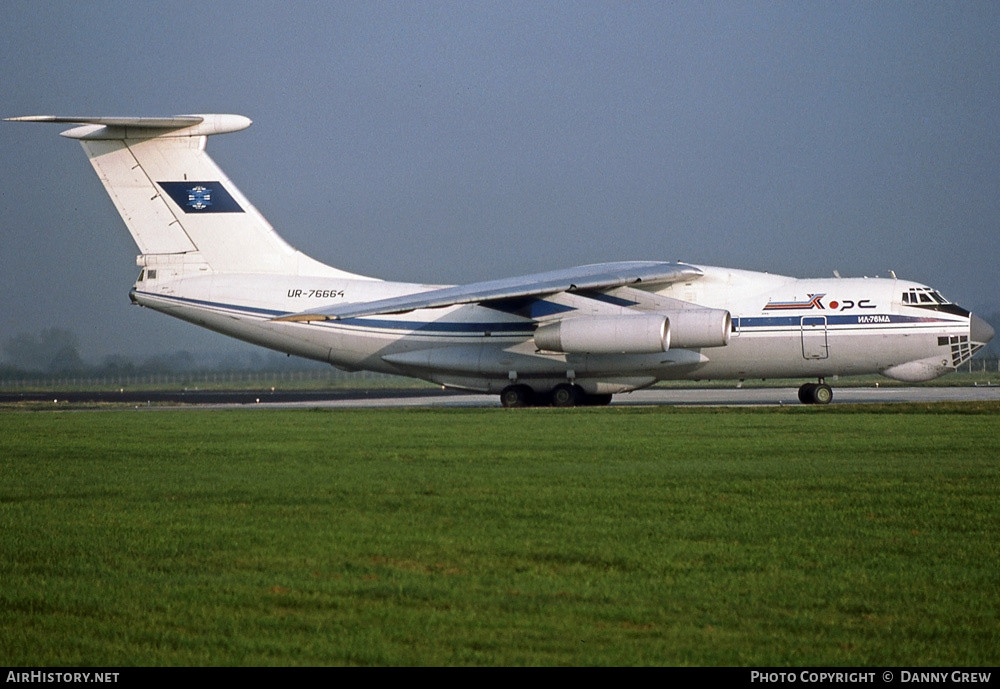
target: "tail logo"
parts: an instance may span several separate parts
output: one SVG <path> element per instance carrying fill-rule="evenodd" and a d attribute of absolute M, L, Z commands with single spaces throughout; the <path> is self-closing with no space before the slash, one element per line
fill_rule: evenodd
<path fill-rule="evenodd" d="M 201 186 L 196 186 L 188 192 L 188 201 L 187 205 L 192 207 L 196 210 L 202 210 L 212 205 L 211 198 L 211 190 Z"/>
<path fill-rule="evenodd" d="M 185 181 L 182 182 L 158 182 L 158 184 L 174 202 L 180 208 L 186 213 L 240 213 L 245 212 L 219 181 L 199 181 L 195 182 Z"/>

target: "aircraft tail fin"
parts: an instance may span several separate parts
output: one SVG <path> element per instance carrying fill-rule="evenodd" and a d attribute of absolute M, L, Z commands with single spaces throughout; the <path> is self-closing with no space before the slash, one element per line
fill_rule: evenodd
<path fill-rule="evenodd" d="M 355 276 L 317 262 L 288 245 L 205 152 L 208 136 L 239 131 L 250 126 L 252 120 L 238 115 L 208 114 L 158 118 L 138 117 L 63 117 L 43 116 L 11 118 L 12 121 L 69 123 L 83 125 L 62 132 L 63 136 L 81 141 L 94 169 L 129 230 L 141 253 L 136 262 L 143 266 L 177 266 L 179 273 L 197 270 L 219 273 L 270 273 Z"/>

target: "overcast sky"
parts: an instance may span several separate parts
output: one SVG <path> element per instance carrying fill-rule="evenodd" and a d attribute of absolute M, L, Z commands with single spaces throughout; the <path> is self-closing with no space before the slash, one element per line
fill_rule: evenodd
<path fill-rule="evenodd" d="M 236 112 L 255 120 L 250 130 L 209 139 L 209 153 L 290 243 L 319 259 L 355 273 L 416 282 L 462 283 L 608 260 L 678 260 L 808 276 L 895 274 L 934 286 L 973 310 L 997 311 L 1000 298 L 1000 2 L 166 2 L 50 2 L 6 0 L 0 4 L 0 115 L 167 115 L 204 112 Z M 232 347 L 224 337 L 128 304 L 137 250 L 77 143 L 58 136 L 61 126 L 0 123 L 0 337 L 58 326 L 78 333 L 85 358 Z"/>

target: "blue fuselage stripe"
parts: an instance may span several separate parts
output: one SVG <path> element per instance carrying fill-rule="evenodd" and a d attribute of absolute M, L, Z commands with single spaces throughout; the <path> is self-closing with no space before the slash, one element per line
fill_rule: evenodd
<path fill-rule="evenodd" d="M 531 322 L 477 321 L 434 321 L 396 320 L 368 317 L 329 321 L 315 321 L 317 325 L 327 324 L 358 328 L 472 335 L 486 333 L 513 336 L 529 336 L 533 333 L 535 324 Z M 910 326 L 955 326 L 964 325 L 961 321 L 921 316 L 911 316 L 895 314 L 860 314 L 854 315 L 805 316 L 808 325 L 819 325 L 825 317 L 828 329 L 834 327 L 838 330 L 878 330 L 888 326 L 895 328 Z M 246 315 L 271 319 L 287 315 L 293 312 L 229 304 L 191 298 L 154 294 L 135 290 L 136 293 L 153 299 L 170 301 L 198 307 L 238 312 Z M 804 316 L 783 316 L 749 317 L 734 317 L 739 332 L 762 332 L 801 327 Z"/>
<path fill-rule="evenodd" d="M 858 315 L 801 316 L 764 317 L 734 317 L 738 322 L 740 329 L 755 328 L 795 327 L 801 326 L 803 317 L 807 319 L 807 325 L 815 325 L 825 318 L 828 326 L 855 325 L 870 326 L 895 325 L 960 324 L 958 321 L 936 318 L 909 316 L 894 314 L 860 314 Z"/>

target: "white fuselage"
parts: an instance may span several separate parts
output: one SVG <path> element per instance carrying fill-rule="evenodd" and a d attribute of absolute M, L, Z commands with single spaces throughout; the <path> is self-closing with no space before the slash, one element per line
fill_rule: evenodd
<path fill-rule="evenodd" d="M 641 354 L 570 354 L 538 350 L 532 334 L 550 311 L 556 317 L 619 315 L 627 309 L 649 309 L 624 292 L 620 297 L 566 292 L 505 309 L 470 304 L 396 314 L 311 322 L 279 322 L 276 318 L 337 302 L 360 303 L 426 291 L 433 286 L 340 277 L 177 273 L 167 278 L 143 277 L 133 287 L 134 302 L 234 337 L 284 352 L 330 363 L 347 370 L 367 370 L 410 376 L 465 389 L 498 392 L 515 380 L 544 387 L 570 381 L 592 394 L 612 394 L 644 387 L 665 379 L 736 379 L 786 377 L 822 378 L 837 375 L 877 373 L 908 381 L 928 380 L 950 371 L 969 356 L 970 318 L 960 310 L 931 310 L 901 303 L 902 292 L 917 283 L 877 278 L 804 280 L 758 272 L 698 266 L 705 273 L 700 278 L 650 290 L 644 294 L 730 311 L 733 329 L 726 345 Z"/>
<path fill-rule="evenodd" d="M 133 302 L 246 341 L 353 370 L 368 370 L 416 377 L 455 387 L 500 393 L 503 406 L 608 404 L 613 394 L 637 389 L 665 379 L 729 379 L 799 377 L 819 380 L 799 388 L 802 403 L 826 404 L 833 398 L 825 377 L 876 372 L 905 381 L 928 380 L 954 369 L 995 336 L 992 327 L 923 285 L 879 278 L 804 280 L 769 274 L 660 261 L 613 261 L 450 287 L 387 282 L 349 273 L 310 258 L 286 243 L 205 151 L 208 137 L 245 130 L 252 122 L 245 116 L 219 113 L 162 117 L 91 117 L 25 116 L 13 121 L 75 124 L 61 135 L 79 141 L 139 249 L 137 263 L 143 270 L 132 291 Z"/>

